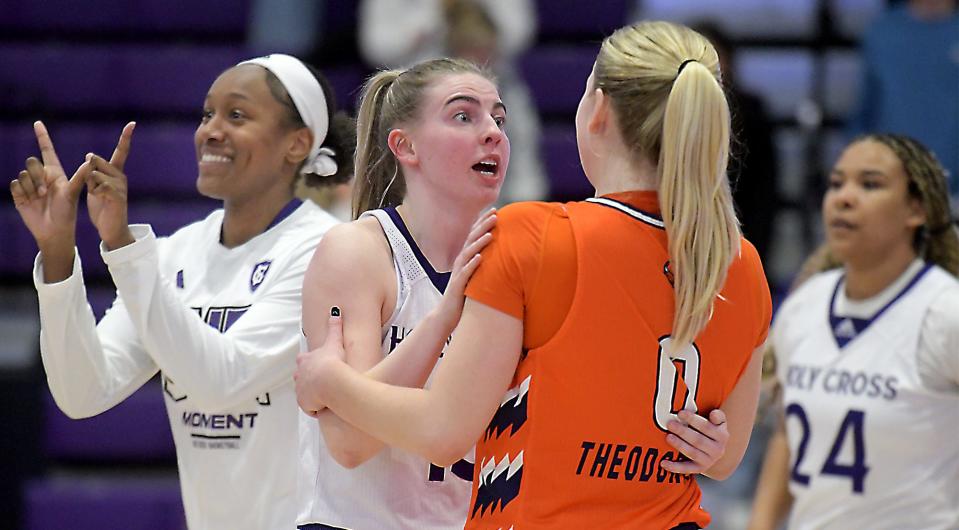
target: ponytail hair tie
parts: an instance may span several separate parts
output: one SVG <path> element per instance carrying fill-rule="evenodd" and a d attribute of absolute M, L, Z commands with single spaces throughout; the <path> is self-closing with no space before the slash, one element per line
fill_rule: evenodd
<path fill-rule="evenodd" d="M 693 59 L 687 59 L 681 63 L 677 70 L 677 72 L 676 76 L 678 77 L 678 76 L 682 71 L 686 65 L 692 62 L 698 62 L 697 60 Z"/>

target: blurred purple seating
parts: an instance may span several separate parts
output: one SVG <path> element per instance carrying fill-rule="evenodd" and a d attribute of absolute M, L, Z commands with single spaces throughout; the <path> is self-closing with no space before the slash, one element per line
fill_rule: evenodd
<path fill-rule="evenodd" d="M 130 177 L 131 195 L 135 200 L 151 196 L 170 198 L 197 198 L 196 183 L 197 167 L 193 136 L 195 125 L 185 124 L 141 122 L 137 124 L 130 153 L 124 172 Z M 58 156 L 68 176 L 82 163 L 87 152 L 93 152 L 106 158 L 111 156 L 124 123 L 120 122 L 104 124 L 82 124 L 47 122 L 46 126 L 57 149 Z M 7 135 L 9 149 L 4 150 L 6 158 L 0 159 L 4 173 L 13 178 L 23 167 L 25 159 L 29 156 L 40 156 L 31 122 L 22 122 L 0 128 L 0 139 Z"/>
<path fill-rule="evenodd" d="M 542 38 L 571 37 L 583 37 L 594 36 L 597 41 L 612 33 L 616 29 L 626 24 L 629 16 L 629 10 L 636 2 L 624 0 L 605 0 L 601 2 L 584 2 L 577 0 L 537 0 L 536 4 L 539 18 L 539 33 Z"/>
<path fill-rule="evenodd" d="M 87 299 L 95 317 L 98 321 L 102 318 L 106 311 L 112 304 L 117 295 L 116 291 L 113 287 L 87 286 Z"/>
<path fill-rule="evenodd" d="M 176 477 L 165 475 L 161 477 L 141 478 L 99 477 L 52 477 L 34 480 L 26 484 L 24 490 L 24 530 L 47 530 L 56 529 L 87 530 L 117 529 L 140 530 L 182 530 L 186 528 L 183 509 Z"/>
<path fill-rule="evenodd" d="M 150 381 L 114 408 L 94 417 L 80 420 L 70 419 L 59 410 L 50 394 L 46 393 L 43 442 L 45 454 L 56 460 L 131 461 L 172 461 L 175 457 L 175 450 L 165 407 L 163 390 L 158 382 Z"/>
<path fill-rule="evenodd" d="M 522 74 L 527 82 L 537 107 L 542 114 L 561 114 L 572 116 L 584 91 L 586 81 L 590 73 L 599 47 L 587 46 L 541 46 L 531 50 L 521 59 L 520 66 Z"/>
<path fill-rule="evenodd" d="M 363 83 L 366 79 L 367 71 L 363 68 L 359 66 L 338 66 L 340 67 L 325 68 L 321 70 L 332 86 L 337 98 L 337 102 L 340 108 L 349 110 L 349 114 L 353 115 L 358 103 Z"/>
<path fill-rule="evenodd" d="M 37 252 L 37 246 L 29 232 L 22 222 L 11 201 L 9 204 L 0 205 L 0 273 L 6 277 L 20 277 L 26 279 L 30 278 L 34 258 Z"/>
<path fill-rule="evenodd" d="M 0 47 L 0 86 L 6 87 L 12 108 L 28 111 L 40 110 L 58 112 L 83 111 L 113 111 L 163 113 L 195 113 L 199 120 L 206 91 L 218 74 L 245 57 L 244 48 L 236 46 L 155 45 L 108 46 L 104 45 L 13 44 Z"/>
<path fill-rule="evenodd" d="M 139 197 L 147 195 L 194 198 L 198 196 L 196 188 L 197 168 L 197 159 L 193 140 L 196 124 L 158 124 L 138 123 L 126 168 L 126 173 L 131 180 L 130 184 L 134 193 Z M 105 140 L 115 142 L 119 134 L 119 129 L 104 131 Z"/>
<path fill-rule="evenodd" d="M 213 210 L 219 207 L 219 203 L 211 200 L 194 200 L 190 201 L 148 202 L 131 203 L 128 218 L 130 223 L 144 223 L 151 224 L 157 236 L 168 236 L 181 227 L 204 218 Z M 81 205 L 79 215 L 81 220 L 77 227 L 77 246 L 82 262 L 85 279 L 102 279 L 108 277 L 108 271 L 99 254 L 99 236 L 89 220 L 85 207 Z"/>
<path fill-rule="evenodd" d="M 7 181 L 14 179 L 22 168 L 23 160 L 18 160 L 12 148 L 17 131 L 21 128 L 16 125 L 8 123 L 0 123 L 0 146 L 4 146 L 0 151 L 0 175 Z M 0 204 L 9 200 L 9 195 L 5 195 L 3 200 L 0 200 Z"/>
<path fill-rule="evenodd" d="M 562 126 L 550 125 L 543 128 L 541 144 L 541 149 L 549 180 L 550 191 L 549 195 L 552 200 L 566 201 L 573 200 L 581 200 L 592 195 L 594 191 L 584 175 L 577 151 L 575 129 L 571 126 Z"/>
<path fill-rule="evenodd" d="M 0 14 L 0 30 L 29 32 L 35 37 L 50 37 L 49 33 L 68 32 L 72 34 L 82 33 L 117 34 L 135 34 L 140 38 L 189 34 L 206 35 L 211 34 L 218 35 L 229 34 L 242 36 L 246 28 L 249 6 L 248 0 L 204 0 L 200 2 L 192 0 L 86 0 L 82 3 L 71 0 L 45 0 L 41 2 L 30 0 L 7 0 Z"/>

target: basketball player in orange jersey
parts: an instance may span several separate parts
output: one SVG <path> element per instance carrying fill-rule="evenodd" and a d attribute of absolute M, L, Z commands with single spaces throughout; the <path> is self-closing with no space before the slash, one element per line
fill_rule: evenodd
<path fill-rule="evenodd" d="M 748 442 L 758 396 L 762 350 L 772 309 L 758 253 L 740 235 L 725 171 L 730 139 L 729 110 L 721 86 L 717 54 L 708 41 L 688 28 L 664 22 L 646 22 L 620 29 L 604 41 L 577 112 L 576 127 L 581 162 L 597 196 L 583 202 L 563 204 L 522 203 L 502 208 L 481 264 L 468 286 L 463 314 L 429 389 L 400 388 L 378 383 L 341 362 L 341 346 L 327 341 L 322 359 L 299 373 L 312 379 L 313 407 L 326 406 L 340 417 L 387 443 L 424 455 L 439 465 L 450 464 L 476 443 L 476 470 L 466 529 L 534 529 L 581 528 L 692 529 L 706 527 L 711 517 L 701 506 L 696 472 L 722 480 L 735 470 Z M 416 353 L 400 347 L 385 362 L 401 362 L 398 356 Z M 333 319 L 330 332 L 336 340 L 338 323 Z"/>

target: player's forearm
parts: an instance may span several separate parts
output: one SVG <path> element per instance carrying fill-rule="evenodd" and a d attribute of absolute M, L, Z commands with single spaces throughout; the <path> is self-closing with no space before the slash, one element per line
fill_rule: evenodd
<path fill-rule="evenodd" d="M 278 386 L 292 377 L 294 356 L 298 347 L 296 318 L 277 313 L 273 322 L 264 322 L 263 329 L 247 329 L 243 332 L 252 340 L 244 340 L 236 334 L 226 335 L 204 323 L 191 309 L 185 307 L 172 286 L 160 275 L 157 242 L 148 227 L 134 227 L 137 242 L 103 254 L 115 284 L 143 346 L 159 367 L 200 406 L 212 409 L 228 408 Z M 289 334 L 272 333 L 269 337 L 264 336 L 267 330 L 288 328 Z M 251 321 L 262 321 L 250 309 L 244 316 Z"/>
<path fill-rule="evenodd" d="M 375 456 L 385 447 L 384 443 L 370 435 L 351 425 L 327 409 L 323 411 L 317 416 L 322 434 L 328 450 L 331 455 L 341 466 L 351 469 L 364 463 Z"/>
<path fill-rule="evenodd" d="M 393 352 L 366 372 L 367 376 L 374 380 L 393 385 L 415 388 L 422 388 L 430 376 L 454 326 L 447 322 L 434 310 L 418 323 L 415 328 L 397 347 Z"/>
<path fill-rule="evenodd" d="M 760 346 L 753 351 L 748 364 L 736 385 L 723 404 L 722 409 L 727 417 L 729 437 L 724 455 L 708 470 L 702 474 L 718 480 L 724 480 L 733 474 L 740 464 L 748 446 L 755 420 L 758 403 L 761 380 L 762 362 L 765 346 Z"/>
<path fill-rule="evenodd" d="M 757 485 L 753 505 L 753 509 L 748 530 L 776 530 L 789 512 L 793 500 L 788 490 L 789 450 L 785 432 L 780 429 L 776 431 L 768 441 L 765 457 Z"/>
<path fill-rule="evenodd" d="M 462 457 L 474 441 L 466 440 L 464 449 L 455 415 L 445 414 L 445 410 L 430 392 L 426 390 L 393 386 L 374 380 L 363 374 L 357 372 L 341 361 L 331 358 L 325 361 L 319 386 L 323 403 L 338 416 L 352 425 L 389 445 L 420 455 L 441 466 L 451 463 Z"/>

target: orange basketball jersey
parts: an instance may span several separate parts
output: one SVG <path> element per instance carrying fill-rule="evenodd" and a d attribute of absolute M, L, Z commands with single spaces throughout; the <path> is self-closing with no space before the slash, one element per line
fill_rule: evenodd
<path fill-rule="evenodd" d="M 674 301 L 665 230 L 659 216 L 606 197 L 565 205 L 576 248 L 576 286 L 569 312 L 554 336 L 541 347 L 529 350 L 520 362 L 508 392 L 476 448 L 476 472 L 466 529 L 669 529 L 686 522 L 705 527 L 711 519 L 700 505 L 701 494 L 694 478 L 667 472 L 659 463 L 680 458 L 676 450 L 665 442 L 666 424 L 680 408 L 691 408 L 705 416 L 724 402 L 742 374 L 754 349 L 764 340 L 769 321 L 769 294 L 758 257 L 752 246 L 743 239 L 741 256 L 733 262 L 710 322 L 692 346 L 668 356 L 666 347 L 672 329 Z M 502 217 L 500 230 L 509 230 L 507 216 Z"/>

